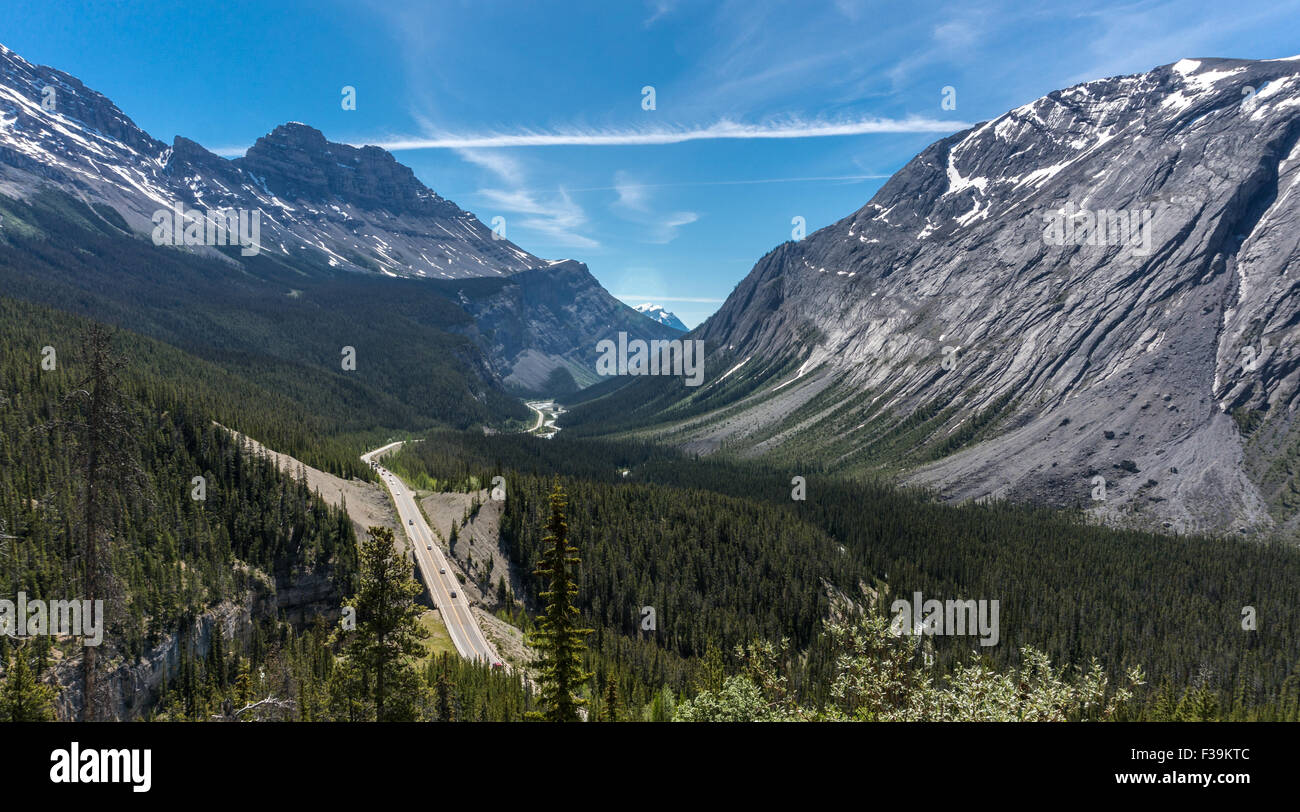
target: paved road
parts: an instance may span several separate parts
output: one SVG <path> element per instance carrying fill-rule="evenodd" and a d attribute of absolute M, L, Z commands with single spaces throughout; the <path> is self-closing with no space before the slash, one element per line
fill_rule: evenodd
<path fill-rule="evenodd" d="M 425 584 L 441 613 L 456 649 L 462 657 L 495 663 L 500 661 L 482 631 L 470 608 L 467 597 L 452 568 L 447 562 L 435 537 L 417 506 L 413 494 L 398 477 L 377 463 L 376 458 L 401 444 L 400 440 L 362 455 L 362 460 L 368 464 L 372 463 L 392 495 L 400 521 L 414 549 L 414 554 Z"/>
<path fill-rule="evenodd" d="M 527 430 L 527 433 L 535 432 L 543 426 L 544 414 L 542 410 L 532 402 L 524 404 L 530 409 L 536 412 L 537 416 L 537 421 L 534 426 Z"/>
<path fill-rule="evenodd" d="M 545 426 L 550 432 L 550 437 L 561 430 L 555 424 L 557 417 L 565 411 L 553 400 L 525 402 L 525 405 L 536 413 L 537 417 L 536 422 L 531 428 L 527 429 L 525 433 L 536 433 Z M 553 419 L 549 420 L 545 419 L 547 411 L 551 413 Z"/>

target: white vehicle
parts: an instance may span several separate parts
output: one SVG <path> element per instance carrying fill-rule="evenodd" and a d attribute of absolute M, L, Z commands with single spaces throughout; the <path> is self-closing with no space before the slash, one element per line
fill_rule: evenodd
<path fill-rule="evenodd" d="M 428 544 L 426 549 L 431 551 L 432 549 L 432 545 L 430 544 L 432 543 Z"/>
<path fill-rule="evenodd" d="M 439 569 L 440 574 L 445 574 L 446 571 L 444 567 L 440 567 L 440 571 Z M 432 549 L 431 547 L 430 545 L 430 549 Z"/>

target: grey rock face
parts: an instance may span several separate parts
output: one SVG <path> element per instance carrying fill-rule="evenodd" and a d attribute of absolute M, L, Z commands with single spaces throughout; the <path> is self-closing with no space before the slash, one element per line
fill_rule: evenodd
<path fill-rule="evenodd" d="M 1180 530 L 1238 530 L 1291 522 L 1300 490 L 1293 478 L 1300 299 L 1295 295 L 1300 213 L 1300 62 L 1187 59 L 1145 74 L 1095 81 L 1056 92 L 932 145 L 891 178 L 863 209 L 797 243 L 784 244 L 762 259 L 697 335 L 726 356 L 710 366 L 713 374 L 746 359 L 794 358 L 798 368 L 770 376 L 758 394 L 715 413 L 731 420 L 705 419 L 677 433 L 683 443 L 708 450 L 725 442 L 754 454 L 779 449 L 844 468 L 884 465 L 953 499 L 1003 497 L 1085 507 L 1108 519 Z M 753 362 L 734 374 L 742 377 L 777 367 Z"/>
<path fill-rule="evenodd" d="M 562 260 L 516 274 L 492 290 L 461 292 L 462 305 L 474 320 L 473 336 L 498 367 L 497 372 L 506 384 L 525 391 L 550 396 L 566 395 L 563 384 L 571 377 L 575 387 L 584 387 L 596 382 L 597 343 L 603 339 L 616 340 L 619 332 L 627 332 L 629 339 L 670 339 L 680 333 L 644 316 L 607 293 L 591 275 L 586 265 L 573 260 Z"/>
<path fill-rule="evenodd" d="M 43 186 L 55 186 L 90 203 L 104 203 L 116 209 L 136 232 L 150 234 L 154 212 L 179 204 L 190 210 L 235 209 L 261 212 L 261 251 L 306 269 L 330 268 L 442 279 L 505 275 L 541 265 L 543 261 L 494 234 L 479 219 L 422 185 L 410 170 L 377 146 L 359 148 L 328 142 L 318 130 L 296 123 L 283 125 L 257 141 L 244 157 L 227 161 L 179 135 L 170 148 L 141 130 L 109 100 L 63 72 L 32 64 L 0 45 L 0 193 L 24 198 Z"/>

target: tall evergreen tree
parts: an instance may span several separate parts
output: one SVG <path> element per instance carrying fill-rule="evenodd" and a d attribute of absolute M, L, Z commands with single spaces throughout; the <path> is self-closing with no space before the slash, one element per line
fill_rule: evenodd
<path fill-rule="evenodd" d="M 438 721 L 448 722 L 455 721 L 455 714 L 453 700 L 453 692 L 456 686 L 449 678 L 449 668 L 448 655 L 444 654 L 440 664 L 438 677 L 435 684 L 436 704 L 436 709 Z"/>
<path fill-rule="evenodd" d="M 606 689 L 604 699 L 604 720 L 611 722 L 618 722 L 618 696 L 615 677 L 612 674 L 607 677 L 606 684 Z"/>
<path fill-rule="evenodd" d="M 28 660 L 29 655 L 24 646 L 11 645 L 3 683 L 0 687 L 0 721 L 11 722 L 53 721 L 55 717 L 53 708 L 54 690 L 38 680 L 38 675 L 33 672 Z"/>
<path fill-rule="evenodd" d="M 421 611 L 416 602 L 420 587 L 414 578 L 410 561 L 395 548 L 392 529 L 375 526 L 370 528 L 360 552 L 360 585 L 351 605 L 356 609 L 357 627 L 350 634 L 349 657 L 368 678 L 362 681 L 370 686 L 376 721 L 408 721 L 415 719 L 420 687 L 413 659 L 424 653 L 420 642 L 425 635 L 418 621 Z"/>
<path fill-rule="evenodd" d="M 529 717 L 555 721 L 579 721 L 585 701 L 577 693 L 591 675 L 583 669 L 584 638 L 593 631 L 579 626 L 580 613 L 575 603 L 578 594 L 577 569 L 580 562 L 576 548 L 569 545 L 566 517 L 567 500 L 557 478 L 550 496 L 551 513 L 543 543 L 543 551 L 535 574 L 547 580 L 549 588 L 539 594 L 547 605 L 532 636 L 532 643 L 538 653 L 534 664 L 538 671 L 540 711 L 531 712 Z"/>

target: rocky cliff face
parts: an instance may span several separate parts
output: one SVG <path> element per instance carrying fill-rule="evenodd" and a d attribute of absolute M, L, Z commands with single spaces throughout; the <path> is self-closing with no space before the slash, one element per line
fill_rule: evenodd
<path fill-rule="evenodd" d="M 634 310 L 605 291 L 580 261 L 560 260 L 515 275 L 501 283 L 461 291 L 459 299 L 474 321 L 472 335 L 496 364 L 498 373 L 506 384 L 531 393 L 559 396 L 596 382 L 597 343 L 603 339 L 616 339 L 619 332 L 627 332 L 629 339 L 669 339 L 681 334 Z"/>
<path fill-rule="evenodd" d="M 762 259 L 717 314 L 696 332 L 710 349 L 714 385 L 691 397 L 698 400 L 732 388 L 739 394 L 671 430 L 680 443 L 705 452 L 726 443 L 748 454 L 776 454 L 842 468 L 885 467 L 954 499 L 998 497 L 1083 506 L 1111 520 L 1186 530 L 1237 530 L 1294 524 L 1299 494 L 1296 421 L 1300 298 L 1295 295 L 1300 186 L 1300 58 L 1280 61 L 1186 60 L 1140 75 L 1094 81 L 1049 95 L 930 146 L 888 181 L 863 209 L 797 243 L 784 244 Z"/>
<path fill-rule="evenodd" d="M 444 279 L 505 275 L 539 265 L 544 262 L 494 234 L 476 217 L 425 187 L 409 168 L 397 162 L 392 155 L 376 147 L 357 148 L 327 141 L 321 132 L 305 125 L 292 122 L 259 139 L 244 157 L 228 162 L 179 137 L 164 169 L 190 205 L 199 208 L 249 208 L 263 211 L 264 248 L 291 256 L 306 256 L 335 268 Z"/>
<path fill-rule="evenodd" d="M 124 721 L 137 720 L 156 708 L 164 681 L 175 683 L 184 647 L 195 660 L 208 656 L 216 630 L 227 641 L 249 642 L 257 617 L 275 616 L 301 627 L 321 615 L 329 624 L 338 621 L 341 596 L 326 573 L 301 573 L 278 584 L 263 573 L 253 573 L 252 588 L 210 608 L 178 631 L 169 634 L 138 658 L 128 659 L 106 647 L 99 654 L 109 656 L 106 670 L 101 680 L 101 716 L 103 720 Z M 56 663 L 49 678 L 59 688 L 55 709 L 58 720 L 75 721 L 79 719 L 83 708 L 81 657 L 75 656 Z"/>

